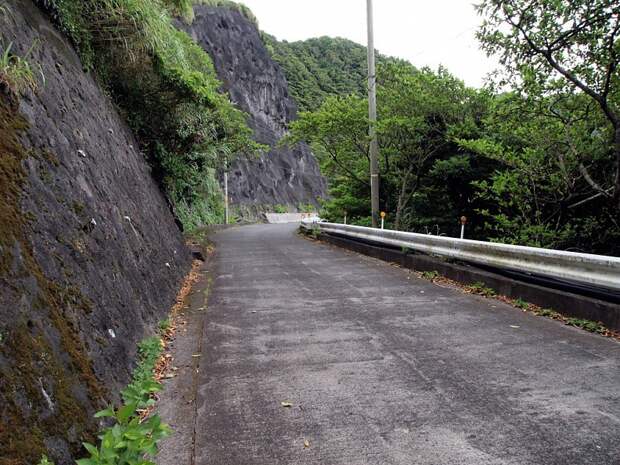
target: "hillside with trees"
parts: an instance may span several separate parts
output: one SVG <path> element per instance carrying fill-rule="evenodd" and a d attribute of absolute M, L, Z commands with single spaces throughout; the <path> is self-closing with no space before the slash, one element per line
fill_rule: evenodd
<path fill-rule="evenodd" d="M 263 39 L 274 60 L 280 64 L 286 75 L 291 93 L 297 103 L 300 111 L 316 110 L 327 97 L 333 95 L 365 95 L 367 87 L 367 48 L 348 39 L 323 37 L 294 42 L 281 41 L 263 32 Z M 404 61 L 378 54 L 377 60 L 380 64 L 398 62 L 404 65 Z"/>

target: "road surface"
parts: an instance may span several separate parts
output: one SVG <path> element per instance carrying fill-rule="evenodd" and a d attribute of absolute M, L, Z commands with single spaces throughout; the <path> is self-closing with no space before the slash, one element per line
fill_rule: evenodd
<path fill-rule="evenodd" d="M 462 465 L 551 465 L 620 464 L 620 344 L 502 304 L 418 279 L 407 271 L 373 259 L 297 236 L 293 225 L 260 225 L 234 228 L 218 233 L 212 288 L 206 315 L 197 389 L 195 443 L 195 465 Z"/>

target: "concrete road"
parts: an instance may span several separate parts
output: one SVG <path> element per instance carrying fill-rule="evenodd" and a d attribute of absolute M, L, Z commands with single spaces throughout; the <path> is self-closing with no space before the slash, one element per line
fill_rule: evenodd
<path fill-rule="evenodd" d="M 489 465 L 510 464 L 519 465 L 620 464 L 620 344 L 502 304 L 429 283 L 387 264 L 296 236 L 293 225 L 261 225 L 231 229 L 218 233 L 214 280 L 206 320 L 198 386 L 195 452 L 196 465 L 384 465 Z"/>

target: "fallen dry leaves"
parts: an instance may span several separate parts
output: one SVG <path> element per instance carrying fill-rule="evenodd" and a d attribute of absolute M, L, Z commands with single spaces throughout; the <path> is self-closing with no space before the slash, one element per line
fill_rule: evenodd
<path fill-rule="evenodd" d="M 169 347 L 179 329 L 183 327 L 187 324 L 182 312 L 187 297 L 191 291 L 193 286 L 199 279 L 199 269 L 203 262 L 199 260 L 194 260 L 190 271 L 185 278 L 176 298 L 175 303 L 171 309 L 169 315 L 169 325 L 161 334 L 162 353 L 155 367 L 154 374 L 154 378 L 158 383 L 165 379 L 170 379 L 176 376 L 174 372 L 178 369 L 172 365 L 174 358 L 169 352 Z M 152 406 L 140 412 L 141 419 L 148 417 L 156 406 Z M 153 395 L 154 399 L 158 401 L 158 395 Z"/>

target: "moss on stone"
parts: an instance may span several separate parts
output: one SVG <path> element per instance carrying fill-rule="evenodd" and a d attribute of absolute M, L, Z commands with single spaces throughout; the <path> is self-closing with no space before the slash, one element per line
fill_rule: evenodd
<path fill-rule="evenodd" d="M 7 465 L 38 462 L 45 449 L 44 439 L 51 437 L 70 439 L 72 452 L 77 455 L 84 440 L 92 441 L 96 426 L 91 414 L 93 409 L 101 405 L 105 394 L 94 373 L 91 361 L 80 337 L 79 330 L 65 312 L 72 310 L 91 311 L 92 305 L 80 292 L 77 287 L 62 287 L 48 279 L 35 259 L 28 238 L 29 227 L 27 217 L 21 212 L 20 199 L 26 176 L 22 163 L 29 154 L 20 143 L 20 136 L 29 126 L 4 96 L 0 96 L 0 278 L 10 282 L 31 276 L 35 278 L 37 285 L 36 295 L 29 297 L 34 300 L 28 322 L 17 319 L 9 323 L 6 339 L 0 347 L 0 464 Z M 75 397 L 74 389 L 77 384 L 86 386 L 92 405 L 86 405 Z M 55 351 L 47 337 L 51 330 L 61 343 Z M 18 295 L 25 292 L 16 285 L 15 290 Z M 67 438 L 68 431 L 73 431 L 72 438 Z"/>

